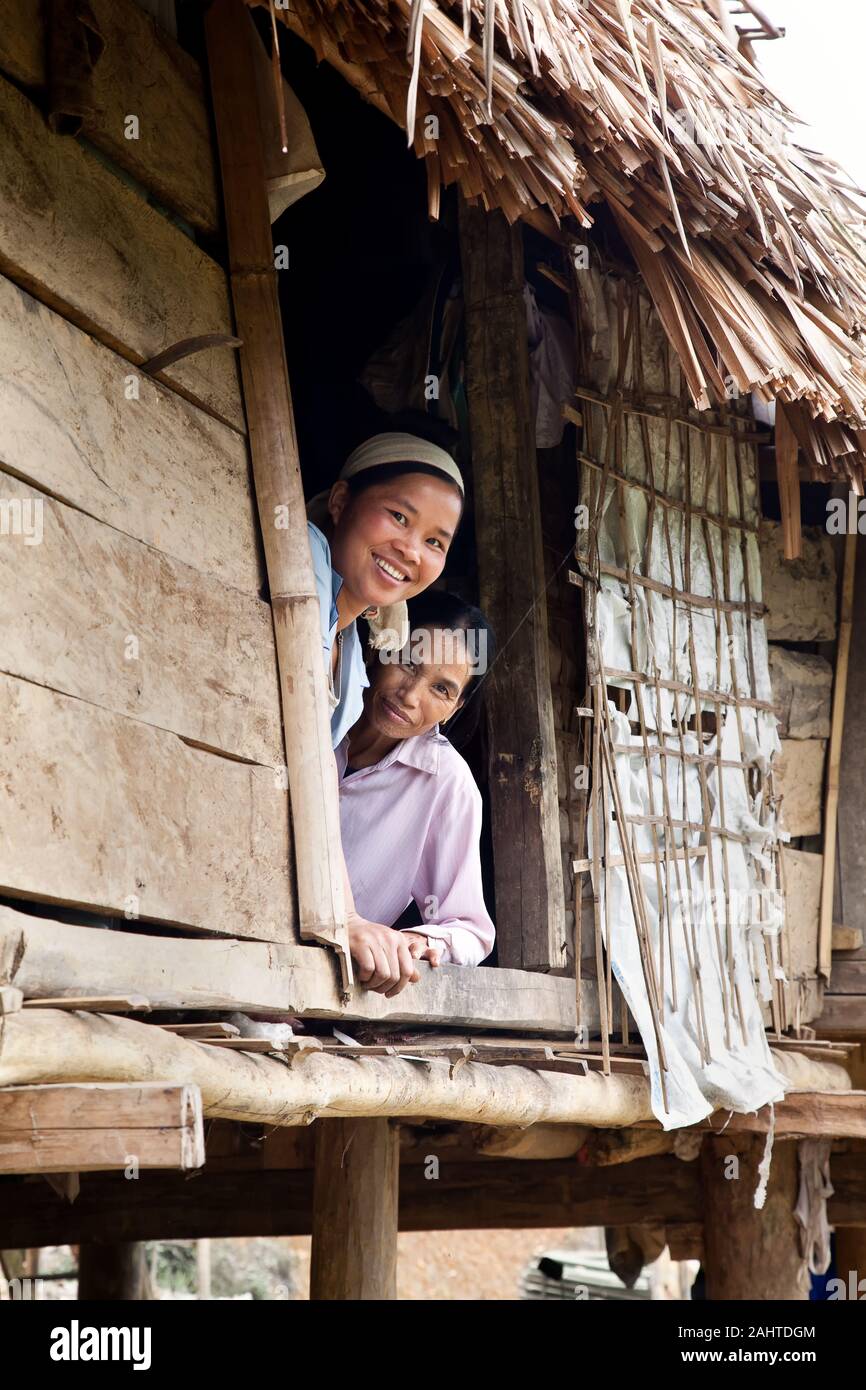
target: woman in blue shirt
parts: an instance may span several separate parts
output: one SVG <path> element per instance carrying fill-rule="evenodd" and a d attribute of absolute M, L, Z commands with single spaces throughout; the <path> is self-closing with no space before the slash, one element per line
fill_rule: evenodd
<path fill-rule="evenodd" d="M 308 529 L 320 607 L 323 654 L 331 708 L 332 747 L 336 748 L 362 713 L 364 689 L 368 684 L 356 619 L 363 615 L 368 619 L 378 649 L 402 649 L 409 632 L 405 602 L 438 580 L 463 511 L 464 491 L 461 474 L 446 450 L 410 434 L 388 433 L 372 437 L 351 454 L 330 492 L 318 496 L 308 505 Z M 399 931 L 361 918 L 354 910 L 348 878 L 349 942 L 362 982 L 381 992 L 392 995 L 417 978 L 413 949 Z M 387 973 L 369 966 L 373 955 L 387 962 Z"/>

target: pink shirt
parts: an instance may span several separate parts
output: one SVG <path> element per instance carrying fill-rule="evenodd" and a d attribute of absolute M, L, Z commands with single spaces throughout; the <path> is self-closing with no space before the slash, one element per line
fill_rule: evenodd
<path fill-rule="evenodd" d="M 415 929 L 443 946 L 442 961 L 476 966 L 491 952 L 495 932 L 483 899 L 479 845 L 482 817 L 482 799 L 466 762 L 438 729 L 399 742 L 380 762 L 345 776 L 348 738 L 335 749 L 339 777 L 343 851 L 358 913 L 372 921 L 393 925 L 414 898 L 424 923 Z"/>

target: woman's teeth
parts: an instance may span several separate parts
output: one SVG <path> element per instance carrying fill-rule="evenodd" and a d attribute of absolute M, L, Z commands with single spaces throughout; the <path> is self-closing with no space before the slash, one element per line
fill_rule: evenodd
<path fill-rule="evenodd" d="M 380 558 L 376 557 L 376 565 L 388 575 L 396 580 L 405 581 L 407 576 Z"/>

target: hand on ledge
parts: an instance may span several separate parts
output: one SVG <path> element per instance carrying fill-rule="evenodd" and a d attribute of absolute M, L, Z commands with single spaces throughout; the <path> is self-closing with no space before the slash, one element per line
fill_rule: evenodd
<path fill-rule="evenodd" d="M 348 924 L 348 940 L 351 954 L 358 968 L 358 980 L 365 986 L 390 998 L 400 993 L 407 984 L 417 982 L 420 977 L 415 962 L 421 956 L 426 939 L 366 920 L 357 915 L 351 915 Z"/>
<path fill-rule="evenodd" d="M 432 967 L 437 967 L 441 964 L 442 949 L 440 945 L 433 942 L 424 934 L 415 932 L 409 929 L 404 929 L 401 933 L 404 937 L 409 938 L 413 946 L 417 943 L 419 950 L 415 953 L 418 960 L 427 960 Z"/>

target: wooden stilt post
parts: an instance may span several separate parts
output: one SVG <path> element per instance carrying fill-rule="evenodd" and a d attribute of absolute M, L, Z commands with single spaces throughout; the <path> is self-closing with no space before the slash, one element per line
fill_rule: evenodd
<path fill-rule="evenodd" d="M 352 983 L 343 885 L 337 784 L 332 752 L 318 606 L 310 551 L 277 287 L 251 41 L 258 41 L 243 0 L 215 0 L 206 16 L 207 49 L 222 176 L 234 311 L 242 344 L 240 360 L 255 485 L 274 620 L 289 786 L 291 794 L 301 936 L 332 944 L 339 952 L 345 987 Z"/>
<path fill-rule="evenodd" d="M 396 1276 L 399 1174 L 399 1130 L 386 1119 L 320 1120 L 317 1125 L 312 1227 L 311 1300 L 396 1300 Z"/>
<path fill-rule="evenodd" d="M 78 1301 L 140 1301 L 146 1298 L 145 1245 L 141 1242 L 87 1243 L 81 1245 L 79 1251 Z"/>
<path fill-rule="evenodd" d="M 808 1285 L 794 1210 L 798 1185 L 797 1144 L 777 1142 L 773 1150 L 765 1203 L 761 1209 L 755 1208 L 754 1197 L 759 1181 L 759 1166 L 765 1149 L 763 1136 L 748 1140 L 741 1136 L 735 1140 L 723 1137 L 707 1138 L 702 1146 L 701 1169 L 704 1204 L 704 1267 L 708 1300 L 805 1300 L 808 1296 Z"/>
<path fill-rule="evenodd" d="M 559 824 L 555 738 L 549 667 L 548 628 L 534 425 L 531 404 L 521 231 L 498 211 L 490 213 L 460 201 L 460 239 L 466 323 L 467 387 L 481 606 L 492 620 L 500 647 L 486 694 L 490 733 L 490 795 L 494 861 L 498 964 L 544 971 L 566 963 L 565 910 Z"/>
<path fill-rule="evenodd" d="M 835 1232 L 835 1261 L 836 1277 L 843 1281 L 847 1300 L 855 1298 L 859 1301 L 866 1297 L 866 1227 L 837 1226 Z"/>

